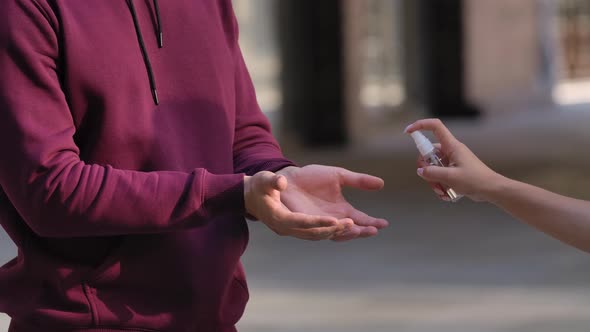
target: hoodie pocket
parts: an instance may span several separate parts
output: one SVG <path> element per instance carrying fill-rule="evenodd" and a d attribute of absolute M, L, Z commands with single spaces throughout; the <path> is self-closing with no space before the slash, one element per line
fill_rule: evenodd
<path fill-rule="evenodd" d="M 116 278 L 117 275 L 120 271 L 120 254 L 123 249 L 125 242 L 125 237 L 119 237 L 114 239 L 102 262 L 98 264 L 96 268 L 92 269 L 83 279 L 82 281 L 91 285 L 96 282 L 99 282 L 108 279 Z"/>
<path fill-rule="evenodd" d="M 240 266 L 236 271 L 236 272 L 225 296 L 223 302 L 221 316 L 221 321 L 226 326 L 233 326 L 240 320 L 244 313 L 246 305 L 249 299 L 249 291 L 242 267 Z"/>

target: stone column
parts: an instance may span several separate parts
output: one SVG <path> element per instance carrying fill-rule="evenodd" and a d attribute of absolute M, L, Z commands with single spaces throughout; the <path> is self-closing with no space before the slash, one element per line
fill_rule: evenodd
<path fill-rule="evenodd" d="M 278 4 L 279 12 L 279 40 L 283 70 L 281 79 L 283 95 L 284 128 L 307 146 L 343 145 L 348 141 L 344 97 L 346 86 L 346 78 L 344 74 L 344 62 L 342 28 L 342 2 L 338 0 L 280 0 Z"/>

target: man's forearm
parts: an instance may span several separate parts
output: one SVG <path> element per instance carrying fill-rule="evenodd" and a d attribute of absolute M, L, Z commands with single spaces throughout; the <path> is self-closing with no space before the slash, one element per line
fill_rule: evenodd
<path fill-rule="evenodd" d="M 196 169 L 192 173 L 174 172 L 140 172 L 86 164 L 80 161 L 67 164 L 59 163 L 33 176 L 19 178 L 17 169 L 13 167 L 0 168 L 0 182 L 11 202 L 19 211 L 29 226 L 40 236 L 61 238 L 66 237 L 103 236 L 167 232 L 204 225 L 213 216 L 225 214 L 243 214 L 243 175 L 236 174 L 222 175 L 214 175 L 203 169 Z"/>

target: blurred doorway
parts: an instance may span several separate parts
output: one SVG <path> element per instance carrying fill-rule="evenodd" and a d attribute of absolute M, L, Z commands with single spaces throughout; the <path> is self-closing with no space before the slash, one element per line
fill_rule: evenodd
<path fill-rule="evenodd" d="M 558 65 L 558 81 L 554 93 L 555 100 L 559 104 L 565 105 L 590 103 L 590 1 L 586 0 L 559 0 L 559 4 L 557 8 L 557 14 L 558 43 L 559 47 L 557 59 Z"/>
<path fill-rule="evenodd" d="M 281 125 L 281 134 L 285 133 L 309 146 L 328 145 L 344 145 L 354 142 L 360 142 L 375 128 L 404 123 L 418 113 L 429 113 L 436 116 L 460 117 L 471 116 L 476 113 L 465 101 L 463 45 L 463 0 L 448 0 L 437 2 L 421 0 L 241 0 L 233 2 L 241 29 L 240 42 L 256 88 L 260 105 L 272 121 Z"/>
<path fill-rule="evenodd" d="M 402 13 L 404 0 L 392 0 L 388 1 L 378 0 L 363 0 L 362 3 L 360 16 L 364 17 L 362 26 L 361 39 L 359 47 L 362 51 L 360 55 L 362 64 L 361 71 L 360 101 L 363 108 L 371 116 L 377 116 L 399 111 L 406 98 L 406 89 L 404 81 L 403 58 L 404 47 L 403 42 L 403 28 Z"/>
<path fill-rule="evenodd" d="M 234 9 L 240 25 L 240 45 L 257 92 L 257 98 L 261 108 L 271 119 L 275 117 L 282 105 L 282 95 L 279 83 L 280 79 L 281 63 L 277 39 L 276 12 L 277 0 L 240 0 L 234 2 Z"/>

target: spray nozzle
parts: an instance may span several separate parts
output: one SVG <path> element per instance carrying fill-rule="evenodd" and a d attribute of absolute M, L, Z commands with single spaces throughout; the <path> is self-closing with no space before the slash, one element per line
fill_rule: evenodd
<path fill-rule="evenodd" d="M 414 140 L 417 147 L 419 151 L 422 156 L 425 156 L 433 152 L 435 149 L 434 145 L 431 142 L 423 133 L 419 131 L 414 131 L 416 132 L 411 133 L 411 136 Z"/>

